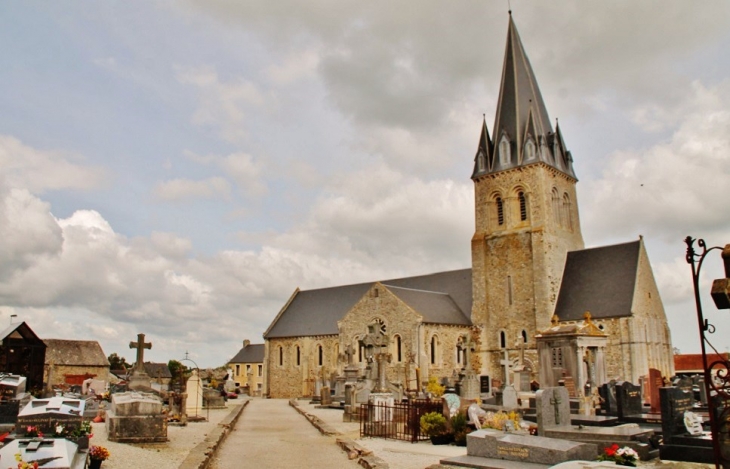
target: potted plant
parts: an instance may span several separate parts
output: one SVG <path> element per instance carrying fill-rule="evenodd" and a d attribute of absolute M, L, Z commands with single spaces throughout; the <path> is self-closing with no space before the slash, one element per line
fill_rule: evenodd
<path fill-rule="evenodd" d="M 420 429 L 423 434 L 430 437 L 432 444 L 447 444 L 453 441 L 453 434 L 449 432 L 446 418 L 441 413 L 435 412 L 429 412 L 420 417 Z"/>
<path fill-rule="evenodd" d="M 454 441 L 457 446 L 466 446 L 466 437 L 470 430 L 467 424 L 467 418 L 464 412 L 459 411 L 455 416 L 451 418 L 450 422 L 451 428 L 453 432 L 454 437 Z"/>
<path fill-rule="evenodd" d="M 90 460 L 89 465 L 89 469 L 99 469 L 103 461 L 109 458 L 110 454 L 108 450 L 104 447 L 100 446 L 91 446 L 89 450 L 89 456 Z"/>

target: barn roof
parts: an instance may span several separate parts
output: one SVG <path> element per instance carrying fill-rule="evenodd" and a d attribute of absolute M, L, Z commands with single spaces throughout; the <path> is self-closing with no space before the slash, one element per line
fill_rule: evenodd
<path fill-rule="evenodd" d="M 110 367 L 109 362 L 101 347 L 97 341 L 74 340 L 54 339 L 44 339 L 46 346 L 45 364 L 80 366 L 101 366 Z"/>

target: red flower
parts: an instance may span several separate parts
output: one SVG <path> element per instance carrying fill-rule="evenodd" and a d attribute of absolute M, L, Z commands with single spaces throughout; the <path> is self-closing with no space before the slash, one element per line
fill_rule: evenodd
<path fill-rule="evenodd" d="M 605 451 L 606 455 L 611 457 L 615 455 L 615 454 L 619 448 L 619 445 L 617 444 L 613 444 L 611 447 L 605 448 Z"/>

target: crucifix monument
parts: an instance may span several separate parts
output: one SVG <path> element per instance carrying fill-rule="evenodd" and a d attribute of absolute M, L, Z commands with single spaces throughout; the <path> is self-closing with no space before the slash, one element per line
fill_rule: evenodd
<path fill-rule="evenodd" d="M 144 367 L 144 349 L 151 349 L 152 345 L 153 344 L 144 342 L 145 334 L 139 333 L 136 342 L 130 342 L 129 347 L 137 350 L 136 363 L 132 369 L 132 373 L 128 381 L 128 388 L 131 390 L 149 390 L 151 387 L 151 380 Z"/>

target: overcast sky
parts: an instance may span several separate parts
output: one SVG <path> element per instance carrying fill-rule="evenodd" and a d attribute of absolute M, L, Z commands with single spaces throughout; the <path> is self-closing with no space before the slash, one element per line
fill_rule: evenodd
<path fill-rule="evenodd" d="M 107 355 L 116 352 L 134 361 L 127 344 L 143 331 L 154 346 L 145 356 L 158 362 L 190 356 L 200 367 L 222 365 L 240 349 L 243 338 L 261 344 L 262 334 L 293 291 L 469 267 L 474 222 L 472 168 L 483 113 L 492 131 L 508 22 L 507 1 L 189 1 L 144 1 L 118 2 L 4 2 L 0 8 L 0 274 L 0 324 L 9 324 L 14 313 L 43 338 L 98 339 Z M 558 118 L 578 176 L 578 202 L 586 247 L 631 241 L 643 234 L 670 323 L 675 347 L 686 353 L 700 351 L 684 236 L 704 237 L 710 245 L 730 243 L 730 27 L 729 1 L 590 1 L 532 2 L 512 0 L 513 15 L 552 119 Z M 718 312 L 707 294 L 711 279 L 723 276 L 719 253 L 707 259 L 702 287 L 707 317 L 719 327 L 714 341 L 722 352 L 730 347 L 728 312 Z"/>

